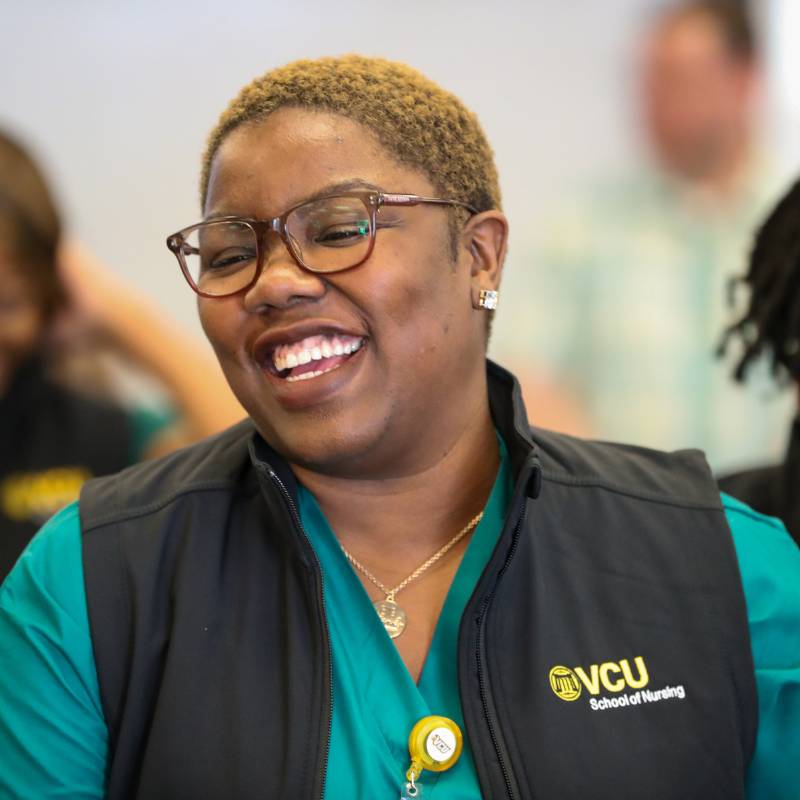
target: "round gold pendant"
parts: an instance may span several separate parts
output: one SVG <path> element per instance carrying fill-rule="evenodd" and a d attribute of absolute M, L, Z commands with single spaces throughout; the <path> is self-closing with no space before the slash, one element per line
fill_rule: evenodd
<path fill-rule="evenodd" d="M 404 610 L 395 602 L 388 599 L 384 599 L 373 604 L 376 611 L 388 634 L 392 639 L 396 638 L 402 634 L 406 626 L 407 619 Z"/>

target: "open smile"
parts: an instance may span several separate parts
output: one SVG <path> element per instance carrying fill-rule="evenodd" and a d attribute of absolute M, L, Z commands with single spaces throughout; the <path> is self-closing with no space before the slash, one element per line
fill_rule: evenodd
<path fill-rule="evenodd" d="M 361 349 L 365 341 L 363 337 L 337 333 L 333 335 L 327 334 L 314 334 L 292 343 L 278 344 L 271 352 L 266 364 L 268 371 L 278 378 L 290 382 L 314 379 L 339 368 Z"/>

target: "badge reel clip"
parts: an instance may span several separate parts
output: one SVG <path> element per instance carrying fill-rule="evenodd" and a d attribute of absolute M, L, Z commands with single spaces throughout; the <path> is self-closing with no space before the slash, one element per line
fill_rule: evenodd
<path fill-rule="evenodd" d="M 458 726 L 454 721 L 442 716 L 429 716 L 423 718 L 416 723 L 409 736 L 408 744 L 411 763 L 406 773 L 406 782 L 400 800 L 422 800 L 422 786 L 416 783 L 423 771 L 441 772 L 450 768 L 458 761 L 463 747 L 463 736 Z"/>

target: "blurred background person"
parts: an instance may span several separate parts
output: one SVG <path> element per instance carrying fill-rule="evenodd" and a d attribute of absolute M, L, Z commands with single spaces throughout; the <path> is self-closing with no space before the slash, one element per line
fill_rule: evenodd
<path fill-rule="evenodd" d="M 164 453 L 226 427 L 243 415 L 212 358 L 194 341 L 165 321 L 151 305 L 114 277 L 77 244 L 63 242 L 61 218 L 42 172 L 21 144 L 0 131 L 0 580 L 6 574 L 34 532 L 54 511 L 77 498 L 79 488 L 88 477 L 112 472 L 136 461 Z M 155 377 L 164 388 L 169 406 L 126 402 L 120 395 L 119 382 L 100 353 L 111 348 L 120 356 L 117 363 L 131 363 Z"/>
<path fill-rule="evenodd" d="M 670 449 L 689 446 L 702 447 L 718 469 L 763 458 L 776 451 L 788 411 L 788 403 L 769 403 L 766 376 L 755 373 L 747 387 L 731 387 L 724 364 L 714 362 L 715 342 L 726 318 L 723 289 L 729 276 L 740 270 L 750 232 L 783 185 L 780 176 L 759 145 L 757 124 L 762 80 L 761 59 L 753 18 L 742 0 L 690 0 L 663 6 L 651 20 L 637 51 L 638 118 L 649 156 L 628 173 L 595 185 L 547 229 L 545 242 L 525 270 L 511 271 L 504 294 L 515 305 L 497 328 L 493 353 L 525 376 L 535 421 L 579 433 Z"/>
<path fill-rule="evenodd" d="M 749 290 L 749 306 L 739 321 L 729 328 L 722 346 L 723 351 L 736 346 L 740 356 L 733 375 L 738 382 L 744 381 L 756 363 L 763 358 L 768 359 L 773 377 L 777 383 L 791 385 L 796 403 L 800 381 L 800 182 L 796 182 L 781 200 L 757 233 L 744 283 Z M 740 472 L 721 478 L 719 483 L 722 490 L 742 500 L 762 513 L 780 518 L 784 522 L 793 538 L 800 544 L 800 418 L 795 416 L 789 434 L 783 463 Z M 749 425 L 751 420 L 742 419 L 742 427 Z"/>

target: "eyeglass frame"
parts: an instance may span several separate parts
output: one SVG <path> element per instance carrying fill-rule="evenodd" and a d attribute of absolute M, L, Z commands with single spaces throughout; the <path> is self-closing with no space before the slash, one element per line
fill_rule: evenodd
<path fill-rule="evenodd" d="M 387 193 L 371 189 L 342 191 L 308 199 L 294 205 L 276 217 L 262 220 L 231 215 L 209 219 L 186 227 L 168 236 L 166 242 L 167 247 L 176 257 L 183 275 L 192 290 L 200 296 L 213 299 L 229 297 L 248 291 L 259 279 L 263 270 L 264 239 L 271 230 L 277 234 L 292 257 L 301 268 L 316 274 L 331 274 L 353 269 L 367 261 L 373 252 L 377 230 L 377 212 L 383 206 L 414 206 L 424 204 L 461 207 L 469 211 L 471 216 L 480 213 L 475 207 L 462 201 L 399 193 Z M 370 236 L 367 251 L 361 259 L 350 266 L 329 270 L 315 269 L 304 262 L 286 231 L 286 219 L 295 211 L 305 205 L 323 200 L 342 197 L 356 197 L 363 202 L 370 216 Z M 226 222 L 244 223 L 252 229 L 256 238 L 256 269 L 251 280 L 241 288 L 225 294 L 212 294 L 201 290 L 192 278 L 182 249 L 189 234 L 203 226 Z"/>

